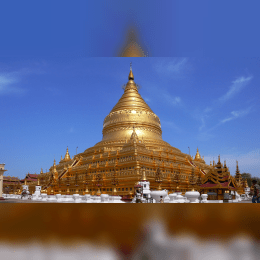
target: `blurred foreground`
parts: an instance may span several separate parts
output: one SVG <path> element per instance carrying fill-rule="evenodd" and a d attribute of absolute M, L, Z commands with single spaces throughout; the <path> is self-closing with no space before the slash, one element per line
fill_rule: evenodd
<path fill-rule="evenodd" d="M 73 258 L 80 259 L 259 259 L 260 251 L 259 243 L 260 235 L 260 221 L 259 217 L 260 211 L 258 204 L 210 204 L 204 205 L 198 204 L 194 205 L 150 204 L 143 205 L 131 204 L 104 205 L 44 204 L 26 204 L 2 204 L 0 208 L 1 229 L 0 236 L 0 254 L 2 259 L 69 259 Z"/>

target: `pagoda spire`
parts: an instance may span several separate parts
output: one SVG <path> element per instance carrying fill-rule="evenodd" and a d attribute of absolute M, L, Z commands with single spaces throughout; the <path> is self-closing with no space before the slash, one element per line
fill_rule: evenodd
<path fill-rule="evenodd" d="M 200 160 L 201 158 L 201 156 L 200 156 L 198 147 L 197 146 L 197 151 L 195 157 L 195 159 Z"/>
<path fill-rule="evenodd" d="M 134 80 L 134 76 L 132 70 L 132 62 L 130 62 L 130 72 L 128 78 L 130 80 Z"/>
<path fill-rule="evenodd" d="M 68 146 L 67 147 L 66 153 L 64 159 L 65 160 L 71 160 L 69 153 Z"/>

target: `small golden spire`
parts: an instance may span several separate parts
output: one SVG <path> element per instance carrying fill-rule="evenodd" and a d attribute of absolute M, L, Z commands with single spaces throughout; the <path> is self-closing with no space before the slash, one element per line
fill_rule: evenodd
<path fill-rule="evenodd" d="M 201 160 L 201 157 L 199 153 L 199 149 L 197 147 L 197 152 L 195 156 L 195 159 L 199 160 L 200 158 Z"/>
<path fill-rule="evenodd" d="M 143 168 L 142 181 L 147 181 L 146 172 L 145 174 L 145 169 Z"/>
<path fill-rule="evenodd" d="M 63 159 L 61 154 L 61 156 L 61 162 Z"/>
<path fill-rule="evenodd" d="M 71 160 L 68 149 L 68 146 L 66 152 L 64 159 L 65 160 Z"/>
<path fill-rule="evenodd" d="M 134 80 L 134 76 L 132 70 L 132 61 L 130 64 L 130 72 L 128 78 L 130 80 Z"/>
<path fill-rule="evenodd" d="M 43 169 L 41 167 L 41 171 L 40 174 L 43 174 Z"/>
<path fill-rule="evenodd" d="M 218 163 L 220 163 L 220 154 L 218 157 Z"/>
<path fill-rule="evenodd" d="M 54 158 L 54 162 L 53 166 L 56 166 L 56 160 Z"/>
<path fill-rule="evenodd" d="M 138 137 L 135 131 L 135 126 L 133 126 L 133 130 L 132 134 L 130 138 L 131 141 L 136 142 L 138 139 Z"/>

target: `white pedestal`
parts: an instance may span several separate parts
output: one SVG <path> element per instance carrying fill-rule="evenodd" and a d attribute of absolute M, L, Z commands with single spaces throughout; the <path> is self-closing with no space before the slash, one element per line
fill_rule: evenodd
<path fill-rule="evenodd" d="M 49 195 L 47 199 L 48 202 L 56 202 L 57 200 L 55 195 Z"/>
<path fill-rule="evenodd" d="M 202 194 L 201 196 L 202 198 L 201 203 L 207 203 L 210 201 L 207 200 L 208 194 Z"/>
<path fill-rule="evenodd" d="M 37 198 L 38 196 L 34 194 L 33 194 L 31 198 L 31 200 L 37 200 Z"/>
<path fill-rule="evenodd" d="M 113 203 L 126 203 L 120 199 L 122 199 L 121 196 L 113 196 Z"/>
<path fill-rule="evenodd" d="M 200 193 L 197 191 L 188 191 L 185 193 L 185 197 L 191 202 L 189 203 L 199 203 L 199 199 Z"/>
<path fill-rule="evenodd" d="M 101 203 L 108 203 L 109 201 L 109 195 L 107 194 L 101 194 Z"/>
<path fill-rule="evenodd" d="M 73 203 L 74 202 L 73 195 L 64 195 L 66 196 L 63 200 L 64 202 L 69 203 Z"/>
<path fill-rule="evenodd" d="M 82 202 L 87 203 L 92 203 L 93 202 L 92 198 L 90 194 L 85 194 L 82 199 Z"/>
<path fill-rule="evenodd" d="M 73 194 L 73 198 L 75 203 L 80 203 L 82 201 L 79 194 Z"/>
<path fill-rule="evenodd" d="M 185 201 L 184 197 L 181 195 L 177 195 L 177 203 L 184 203 Z"/>
<path fill-rule="evenodd" d="M 171 193 L 173 194 L 169 194 L 170 201 L 168 202 L 171 203 L 177 203 L 177 194 L 175 193 Z"/>
<path fill-rule="evenodd" d="M 165 190 L 158 190 L 156 191 L 151 191 L 151 197 L 156 200 L 156 203 L 160 203 L 161 198 L 162 196 L 163 201 L 166 196 L 167 196 L 168 192 Z"/>
<path fill-rule="evenodd" d="M 46 195 L 48 194 L 41 194 L 42 198 L 42 201 L 47 201 L 48 196 Z"/>
<path fill-rule="evenodd" d="M 62 195 L 60 194 L 56 194 L 56 202 L 60 202 L 58 203 L 63 202 L 62 197 Z"/>
<path fill-rule="evenodd" d="M 165 198 L 164 199 L 164 203 L 169 203 L 170 202 L 170 198 L 168 194 L 167 194 Z"/>
<path fill-rule="evenodd" d="M 101 197 L 96 195 L 93 195 L 92 198 L 92 203 L 100 203 L 101 201 Z"/>

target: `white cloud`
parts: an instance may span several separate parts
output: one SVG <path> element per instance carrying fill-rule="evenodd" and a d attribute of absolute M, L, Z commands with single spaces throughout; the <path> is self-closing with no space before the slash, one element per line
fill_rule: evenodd
<path fill-rule="evenodd" d="M 167 70 L 171 72 L 180 73 L 184 68 L 187 62 L 187 58 L 183 58 L 181 59 L 176 59 L 168 63 L 166 69 L 167 67 Z"/>
<path fill-rule="evenodd" d="M 163 60 L 159 63 L 155 64 L 155 68 L 158 73 L 170 73 L 175 76 L 183 72 L 185 69 L 187 65 L 188 59 L 186 58 L 176 58 L 169 60 L 169 58 Z"/>
<path fill-rule="evenodd" d="M 177 96 L 178 97 L 174 97 L 170 95 L 167 93 L 166 95 L 166 93 L 162 95 L 165 100 L 170 104 L 173 105 L 177 105 L 181 103 L 181 98 Z"/>
<path fill-rule="evenodd" d="M 152 100 L 150 98 L 144 97 L 144 100 L 147 102 L 151 102 Z"/>
<path fill-rule="evenodd" d="M 229 88 L 228 92 L 226 94 L 219 98 L 219 101 L 224 102 L 231 98 L 236 94 L 242 90 L 251 80 L 253 77 L 251 76 L 246 78 L 242 76 L 242 77 L 237 78 L 236 80 L 232 82 L 232 84 Z"/>
<path fill-rule="evenodd" d="M 11 94 L 20 94 L 24 92 L 26 90 L 13 86 L 14 84 L 19 82 L 19 78 L 17 77 L 16 73 L 10 73 L 8 74 L 0 74 L 0 95 Z"/>
<path fill-rule="evenodd" d="M 241 117 L 242 117 L 248 114 L 249 113 L 250 113 L 252 107 L 249 107 L 249 108 L 242 110 L 236 111 L 232 111 L 231 114 L 233 116 L 229 117 L 228 117 L 220 121 L 221 125 L 222 124 L 235 119 Z"/>

